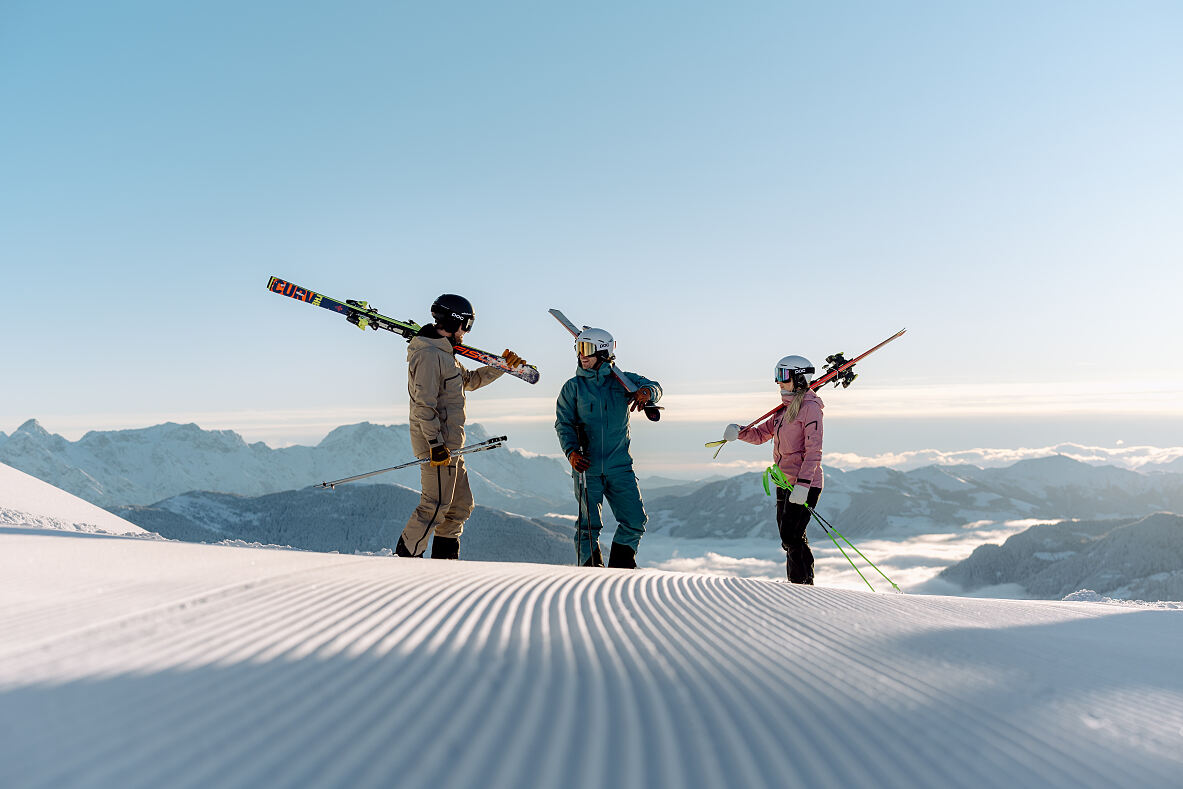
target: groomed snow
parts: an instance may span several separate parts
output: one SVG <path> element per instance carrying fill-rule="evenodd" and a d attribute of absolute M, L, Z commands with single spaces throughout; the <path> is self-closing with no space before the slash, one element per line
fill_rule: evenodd
<path fill-rule="evenodd" d="M 1141 786 L 1176 784 L 1183 765 L 1183 612 L 1085 602 L 1012 601 L 889 595 L 678 573 L 350 556 L 95 536 L 0 527 L 0 785 L 28 787 L 487 786 L 493 787 L 876 786 L 890 787 Z"/>
<path fill-rule="evenodd" d="M 92 533 L 148 535 L 145 530 L 94 505 L 10 466 L 0 463 L 0 526 L 11 526 L 35 528 L 65 529 Z"/>

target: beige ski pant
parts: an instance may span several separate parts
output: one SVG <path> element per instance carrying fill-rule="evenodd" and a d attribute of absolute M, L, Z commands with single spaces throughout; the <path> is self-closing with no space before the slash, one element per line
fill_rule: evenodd
<path fill-rule="evenodd" d="M 434 467 L 426 463 L 421 466 L 421 476 L 422 490 L 420 503 L 412 514 L 402 534 L 403 543 L 413 556 L 420 556 L 427 550 L 433 530 L 437 536 L 460 539 L 464 524 L 474 508 L 474 502 L 463 457 L 453 457 L 449 465 Z"/>

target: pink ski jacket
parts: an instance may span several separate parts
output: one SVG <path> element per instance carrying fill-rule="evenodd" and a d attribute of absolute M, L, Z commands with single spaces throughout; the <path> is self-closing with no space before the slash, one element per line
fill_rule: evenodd
<path fill-rule="evenodd" d="M 823 470 L 821 465 L 823 434 L 823 401 L 812 391 L 805 393 L 799 413 L 793 421 L 787 422 L 787 408 L 763 423 L 740 431 L 738 438 L 748 443 L 759 445 L 774 437 L 773 458 L 775 463 L 791 481 L 801 480 L 808 481 L 810 487 L 823 488 Z"/>

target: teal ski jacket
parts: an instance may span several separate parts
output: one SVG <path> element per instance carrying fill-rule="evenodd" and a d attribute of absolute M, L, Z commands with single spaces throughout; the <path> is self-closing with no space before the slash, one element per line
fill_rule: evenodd
<path fill-rule="evenodd" d="M 591 465 L 587 472 L 591 474 L 602 474 L 631 469 L 629 414 L 630 395 L 612 373 L 610 365 L 602 363 L 596 370 L 585 370 L 579 367 L 574 377 L 565 382 L 557 399 L 555 427 L 564 456 L 581 449 L 580 426 L 586 436 L 586 444 L 582 448 Z M 631 372 L 625 372 L 639 388 L 647 388 L 654 404 L 661 398 L 662 390 L 658 383 Z"/>

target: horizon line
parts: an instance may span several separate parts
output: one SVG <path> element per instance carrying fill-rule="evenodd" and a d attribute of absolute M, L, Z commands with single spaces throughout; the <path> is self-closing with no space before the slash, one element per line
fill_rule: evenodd
<path fill-rule="evenodd" d="M 1092 466 L 1109 465 L 1134 471 L 1146 466 L 1163 466 L 1183 458 L 1183 447 L 1145 444 L 1127 445 L 1119 441 L 1112 447 L 1066 442 L 1034 447 L 977 447 L 948 450 L 929 448 L 868 454 L 838 451 L 824 453 L 823 465 L 845 471 L 867 468 L 885 468 L 904 471 L 931 466 L 973 465 L 980 468 L 1005 467 L 1024 460 L 1063 456 Z M 261 443 L 274 450 L 297 446 L 316 447 L 320 441 L 310 444 L 292 442 L 276 445 L 263 440 L 248 440 L 242 431 L 231 428 L 203 428 L 196 420 L 176 421 L 171 419 L 137 427 L 93 428 L 73 439 L 49 429 L 38 418 L 28 418 L 18 426 L 17 431 L 32 421 L 51 435 L 76 444 L 87 433 L 144 430 L 168 424 L 193 425 L 204 432 L 231 432 L 248 444 Z M 717 473 L 730 476 L 766 468 L 768 461 L 732 459 L 712 464 Z M 372 424 L 379 427 L 405 427 L 408 422 L 386 422 L 363 419 L 359 421 L 333 425 L 320 440 L 336 429 L 359 424 Z M 510 447 L 512 451 L 562 460 L 561 453 L 546 453 Z M 685 464 L 665 463 L 660 467 L 665 470 L 698 467 L 700 463 Z M 469 426 L 477 426 L 488 432 L 483 422 L 471 422 Z M 661 476 L 659 470 L 648 476 Z"/>

